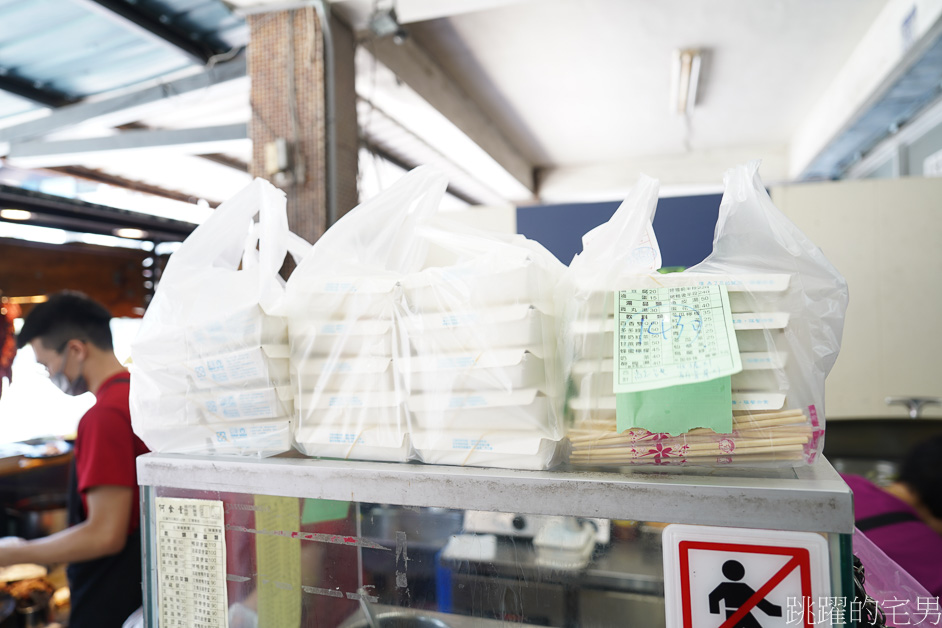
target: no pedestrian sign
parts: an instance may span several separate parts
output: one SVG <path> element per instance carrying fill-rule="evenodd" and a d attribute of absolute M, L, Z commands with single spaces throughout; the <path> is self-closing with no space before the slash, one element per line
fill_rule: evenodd
<path fill-rule="evenodd" d="M 662 542 L 664 557 L 665 601 L 667 628 L 811 628 L 815 625 L 813 603 L 830 596 L 829 562 L 827 541 L 821 535 L 813 533 L 729 528 L 673 524 L 664 529 Z"/>

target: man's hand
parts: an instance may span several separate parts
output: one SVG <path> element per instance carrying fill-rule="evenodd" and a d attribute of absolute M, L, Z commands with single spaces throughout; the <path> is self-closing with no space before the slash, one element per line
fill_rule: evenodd
<path fill-rule="evenodd" d="M 26 543 L 26 542 L 23 538 L 10 536 L 0 538 L 0 550 L 10 547 L 14 547 Z"/>
<path fill-rule="evenodd" d="M 8 550 L 21 546 L 27 543 L 24 539 L 10 536 L 12 537 L 4 537 L 0 538 L 0 568 L 12 564 L 16 564 L 15 556 Z"/>

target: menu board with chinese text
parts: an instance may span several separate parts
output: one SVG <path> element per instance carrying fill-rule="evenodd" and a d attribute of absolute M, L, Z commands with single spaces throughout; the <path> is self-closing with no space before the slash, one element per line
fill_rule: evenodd
<path fill-rule="evenodd" d="M 156 502 L 156 531 L 159 613 L 160 628 L 228 628 L 226 581 L 226 570 L 224 506 L 222 501 L 157 497 Z"/>

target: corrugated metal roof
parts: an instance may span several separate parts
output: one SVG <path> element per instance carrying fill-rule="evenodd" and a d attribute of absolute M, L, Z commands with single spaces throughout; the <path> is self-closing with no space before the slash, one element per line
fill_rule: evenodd
<path fill-rule="evenodd" d="M 0 90 L 0 118 L 5 117 L 13 117 L 28 112 L 38 110 L 43 108 L 28 100 Z"/>
<path fill-rule="evenodd" d="M 162 29 L 208 55 L 221 53 L 247 44 L 248 34 L 244 20 L 236 16 L 219 0 L 101 0 L 0 0 L 0 89 L 12 85 L 17 93 L 41 100 L 43 96 L 68 102 L 128 87 L 198 65 L 200 61 L 191 52 L 150 32 L 150 28 Z M 0 121 L 37 107 L 25 100 L 7 95 L 0 97 Z"/>
<path fill-rule="evenodd" d="M 126 86 L 187 67 L 191 63 L 185 55 L 137 34 L 98 13 L 68 0 L 34 0 L 30 2 L 12 2 L 0 7 L 0 20 L 5 26 L 6 36 L 0 35 L 0 63 L 16 76 L 31 80 L 37 88 L 54 91 L 74 99 Z M 28 25 L 45 24 L 41 30 Z"/>
<path fill-rule="evenodd" d="M 158 20 L 179 31 L 190 34 L 194 40 L 204 42 L 216 51 L 221 52 L 246 45 L 249 37 L 248 28 L 244 19 L 234 14 L 219 0 L 137 0 L 136 4 L 142 11 L 156 16 Z"/>
<path fill-rule="evenodd" d="M 913 64 L 890 86 L 882 97 L 867 108 L 854 123 L 828 145 L 809 166 L 803 174 L 802 179 L 840 179 L 849 168 L 886 138 L 911 121 L 942 93 L 942 34 L 939 34 Z"/>

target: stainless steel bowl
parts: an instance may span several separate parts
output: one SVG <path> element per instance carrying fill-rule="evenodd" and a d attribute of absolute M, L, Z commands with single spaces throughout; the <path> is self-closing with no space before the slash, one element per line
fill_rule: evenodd
<path fill-rule="evenodd" d="M 18 619 L 18 625 L 22 628 L 43 628 L 48 625 L 50 616 L 49 603 L 44 604 L 38 604 L 24 608 L 18 608 L 16 612 Z"/>
<path fill-rule="evenodd" d="M 51 598 L 51 594 L 41 591 L 35 591 L 30 594 L 29 605 L 24 607 L 24 601 L 20 602 L 16 609 L 17 625 L 21 628 L 45 628 L 49 623 L 52 615 L 50 602 Z"/>

